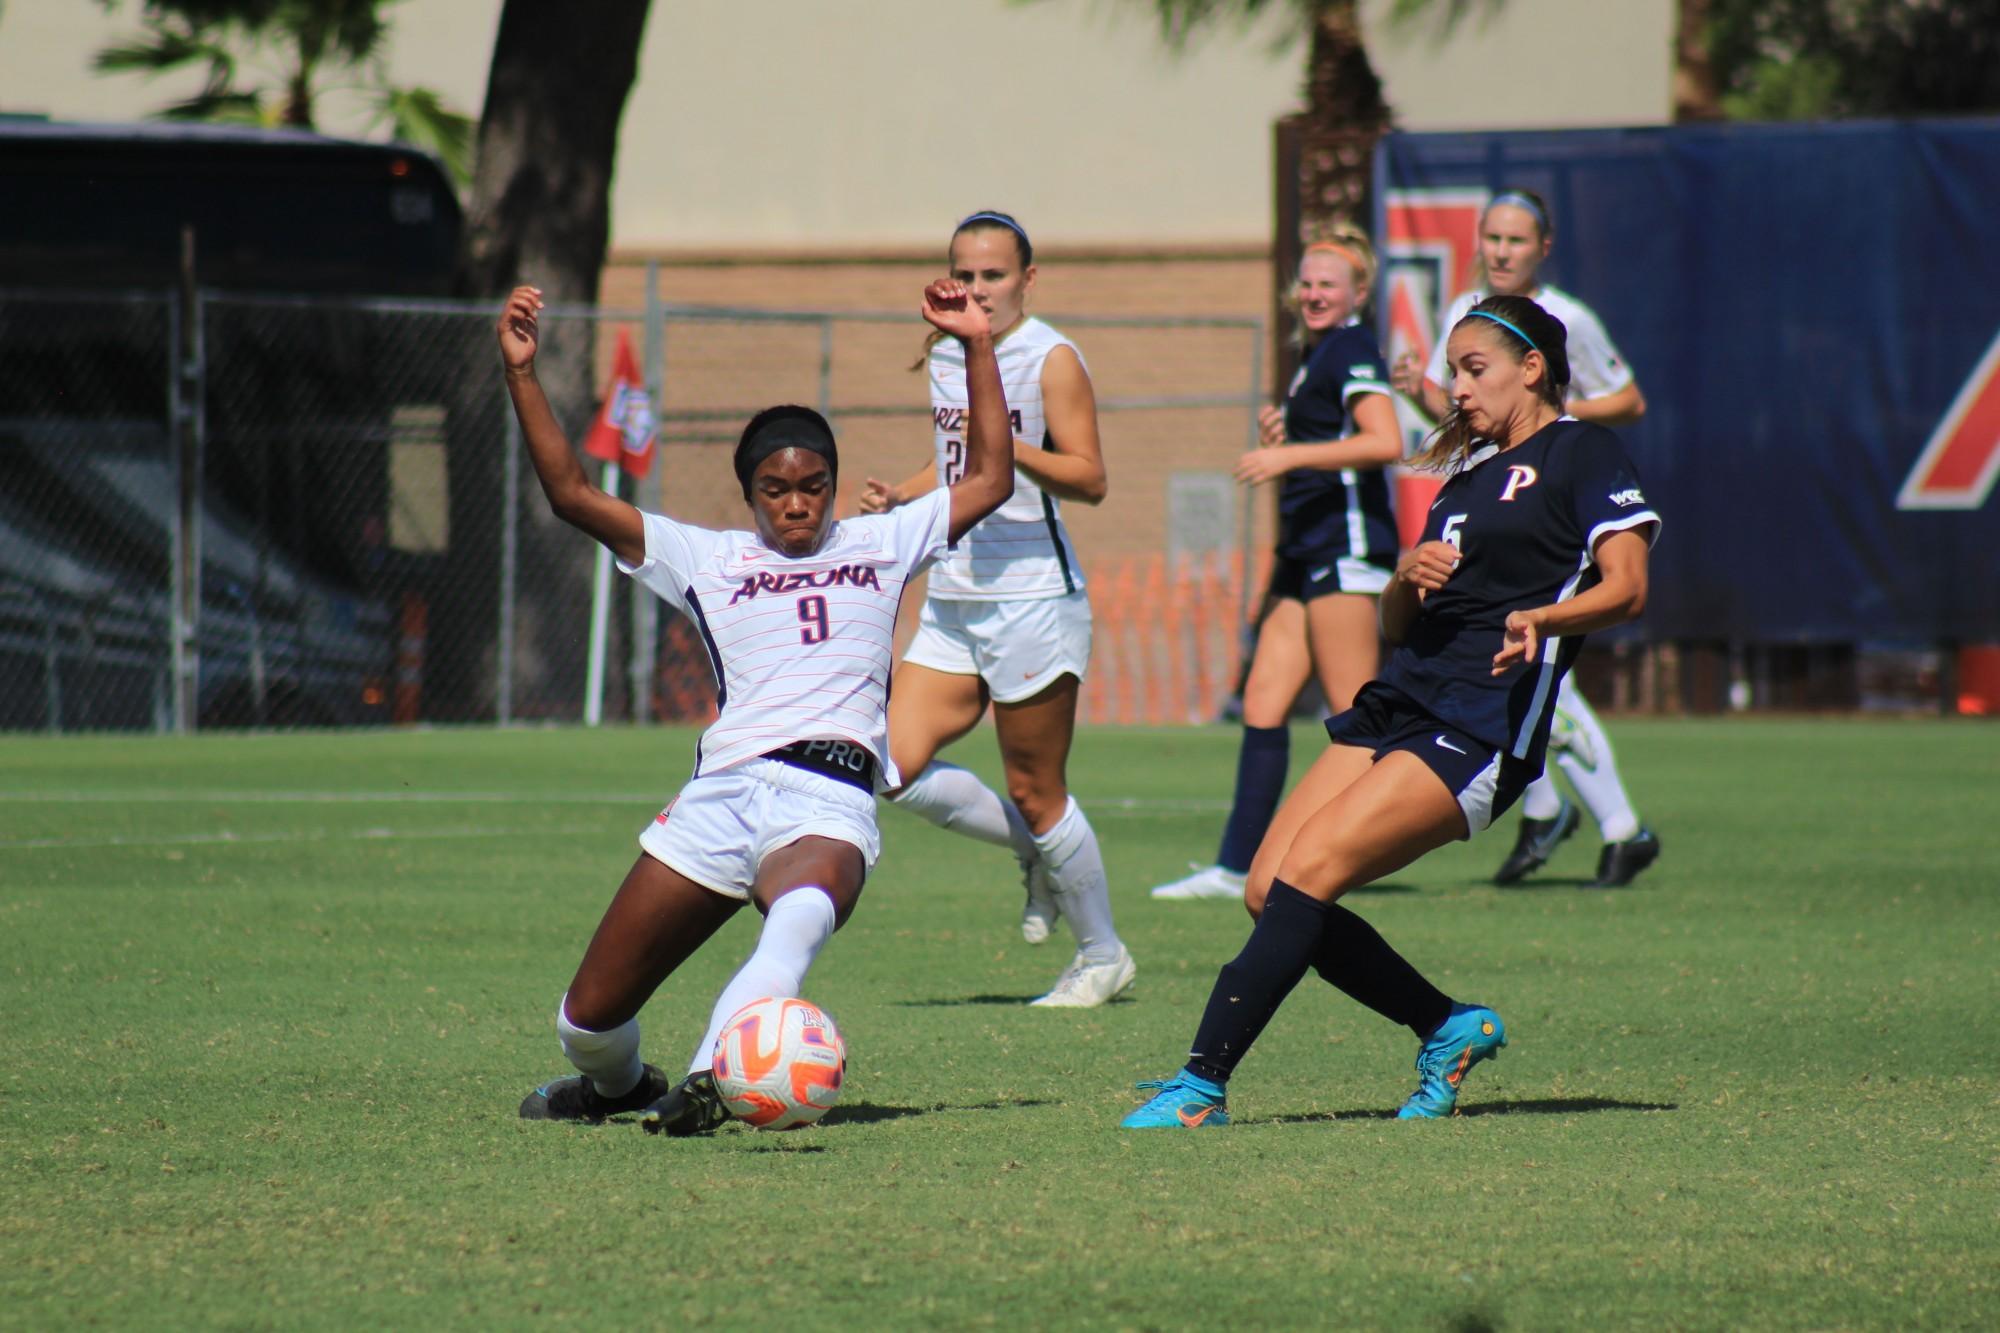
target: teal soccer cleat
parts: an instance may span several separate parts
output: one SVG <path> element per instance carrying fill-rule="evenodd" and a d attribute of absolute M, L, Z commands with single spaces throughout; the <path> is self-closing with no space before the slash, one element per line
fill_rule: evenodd
<path fill-rule="evenodd" d="M 1158 1089 L 1151 1100 L 1121 1120 L 1122 1128 L 1147 1128 L 1170 1127 L 1194 1128 L 1227 1125 L 1225 1087 L 1183 1069 L 1171 1079 L 1143 1081 L 1136 1086 L 1141 1090 Z"/>
<path fill-rule="evenodd" d="M 1448 1018 L 1421 1047 L 1415 1066 L 1420 1076 L 1419 1086 L 1396 1114 L 1399 1119 L 1438 1118 L 1453 1115 L 1463 1078 L 1474 1064 L 1493 1057 L 1507 1042 L 1504 1023 L 1489 1007 L 1454 1004 Z"/>

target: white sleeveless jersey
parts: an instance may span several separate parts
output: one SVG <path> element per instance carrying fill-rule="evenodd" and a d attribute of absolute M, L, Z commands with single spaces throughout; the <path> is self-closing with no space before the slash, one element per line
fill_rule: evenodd
<path fill-rule="evenodd" d="M 1609 395 L 1632 383 L 1635 375 L 1623 361 L 1595 313 L 1582 302 L 1553 286 L 1541 285 L 1531 299 L 1564 324 L 1567 332 L 1566 349 L 1572 376 L 1568 398 L 1586 400 Z M 1448 309 L 1425 374 L 1428 379 L 1449 391 L 1445 344 L 1451 330 L 1465 317 L 1474 304 L 1491 294 L 1480 288 L 1460 295 Z"/>
<path fill-rule="evenodd" d="M 888 751 L 886 711 L 896 618 L 904 585 L 947 548 L 950 493 L 941 489 L 887 514 L 838 520 L 816 553 L 794 558 L 772 550 L 754 532 L 709 530 L 644 513 L 646 552 L 641 565 L 619 567 L 690 618 L 707 650 L 718 685 L 718 716 L 698 742 L 695 777 L 720 771 L 795 741 L 833 738 L 859 744 L 875 758 L 883 789 L 902 785 Z"/>
<path fill-rule="evenodd" d="M 1058 501 L 1017 468 L 1012 498 L 968 532 L 929 573 L 928 596 L 949 601 L 1007 601 L 1059 597 L 1083 588 L 1082 571 L 1059 515 Z M 1076 350 L 1072 342 L 1039 319 L 1029 317 L 997 343 L 996 353 L 1014 437 L 1036 447 L 1048 448 L 1041 379 L 1046 356 L 1059 345 Z M 965 433 L 968 404 L 963 348 L 956 338 L 944 338 L 931 350 L 929 365 L 939 488 L 957 483 L 965 468 Z"/>

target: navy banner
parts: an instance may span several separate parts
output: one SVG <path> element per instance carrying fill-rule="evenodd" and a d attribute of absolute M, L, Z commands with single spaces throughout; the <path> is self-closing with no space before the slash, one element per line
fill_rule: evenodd
<path fill-rule="evenodd" d="M 1643 420 L 1621 431 L 1667 524 L 1654 558 L 1648 637 L 1806 642 L 1930 643 L 2000 641 L 2000 330 L 2000 119 L 1923 122 L 1687 127 L 1630 130 L 1389 135 L 1377 156 L 1377 230 L 1387 261 L 1377 300 L 1385 349 L 1428 352 L 1443 305 L 1476 280 L 1476 221 L 1487 197 L 1509 187 L 1531 189 L 1549 201 L 1556 242 L 1541 277 L 1591 305 L 1636 373 L 1649 408 Z"/>

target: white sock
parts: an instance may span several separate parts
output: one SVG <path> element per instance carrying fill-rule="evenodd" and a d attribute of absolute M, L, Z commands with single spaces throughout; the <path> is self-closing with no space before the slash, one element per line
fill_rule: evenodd
<path fill-rule="evenodd" d="M 1543 775 L 1535 779 L 1524 789 L 1521 801 L 1521 811 L 1524 818 L 1545 821 L 1555 818 L 1561 807 L 1561 796 L 1554 779 L 1545 771 Z"/>
<path fill-rule="evenodd" d="M 1018 858 L 1033 857 L 1035 839 L 1015 805 L 997 794 L 968 769 L 934 760 L 915 780 L 906 784 L 893 799 L 894 803 L 937 826 L 1013 850 Z"/>
<path fill-rule="evenodd" d="M 836 907 L 828 892 L 817 886 L 798 886 L 779 897 L 767 913 L 756 948 L 718 997 L 706 1032 L 690 1063 L 689 1073 L 711 1068 L 714 1044 L 724 1024 L 744 1005 L 764 997 L 795 997 L 800 995 L 805 975 L 820 949 L 835 930 Z"/>
<path fill-rule="evenodd" d="M 1593 710 L 1566 677 L 1558 694 L 1557 708 L 1578 734 L 1577 743 L 1555 754 L 1556 761 L 1599 828 L 1601 838 L 1606 842 L 1626 841 L 1638 832 L 1639 822 L 1619 775 L 1609 739 Z"/>
<path fill-rule="evenodd" d="M 1070 797 L 1062 817 L 1046 832 L 1035 836 L 1034 842 L 1042 857 L 1053 893 L 1076 937 L 1080 951 L 1087 962 L 1098 963 L 1115 959 L 1122 948 L 1113 924 L 1108 891 L 1108 881 L 1094 832 L 1074 798 Z"/>
<path fill-rule="evenodd" d="M 635 1088 L 644 1074 L 639 1051 L 640 1031 L 636 1017 L 608 1031 L 592 1031 L 574 1025 L 566 1013 L 566 995 L 559 1006 L 556 1027 L 564 1054 L 578 1071 L 590 1080 L 597 1092 L 606 1097 L 619 1097 Z"/>

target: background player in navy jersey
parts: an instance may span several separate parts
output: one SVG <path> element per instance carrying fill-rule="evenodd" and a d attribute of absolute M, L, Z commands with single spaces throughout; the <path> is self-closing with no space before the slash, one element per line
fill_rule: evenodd
<path fill-rule="evenodd" d="M 1556 688 L 1585 634 L 1634 618 L 1645 605 L 1649 543 L 1660 525 L 1617 438 L 1604 428 L 1562 416 L 1569 371 L 1563 325 L 1526 298 L 1502 295 L 1481 301 L 1448 334 L 1452 412 L 1416 462 L 1448 471 L 1418 546 L 1403 557 L 1381 603 L 1383 631 L 1395 648 L 1381 676 L 1327 726 L 1333 743 L 1281 808 L 1253 865 L 1246 902 L 1258 919 L 1242 952 L 1220 971 L 1185 1066 L 1122 1123 L 1129 1128 L 1226 1124 L 1226 1081 L 1309 966 L 1344 993 L 1417 1034 L 1419 1085 L 1398 1113 L 1402 1119 L 1450 1115 L 1467 1071 L 1507 1042 L 1503 1023 L 1493 1009 L 1452 1001 L 1336 898 L 1487 826 L 1543 767 Z"/>
<path fill-rule="evenodd" d="M 1014 496 L 932 569 L 918 627 L 895 674 L 890 731 L 895 760 L 908 781 L 890 799 L 933 824 L 1014 850 L 1028 890 L 1020 927 L 1029 944 L 1045 941 L 1058 914 L 1069 921 L 1077 950 L 1048 993 L 1030 1002 L 1042 1007 L 1096 1007 L 1129 988 L 1137 967 L 1115 929 L 1104 866 L 1093 828 L 1067 787 L 1066 770 L 1092 637 L 1091 612 L 1078 562 L 1060 515 L 1060 501 L 1099 504 L 1107 491 L 1091 380 L 1075 343 L 1026 311 L 1037 273 L 1027 231 L 1008 214 L 984 210 L 960 220 L 948 245 L 949 268 L 991 319 L 1014 431 Z M 933 463 L 895 486 L 869 479 L 861 501 L 863 512 L 889 512 L 948 482 L 960 465 L 965 390 L 961 356 L 954 343 L 933 337 L 917 367 L 928 371 L 933 409 Z M 976 725 L 991 702 L 1009 798 L 1004 800 L 969 771 L 934 757 Z"/>
<path fill-rule="evenodd" d="M 903 585 L 1011 494 L 1010 429 L 987 315 L 954 280 L 925 288 L 923 316 L 963 346 L 969 397 L 964 473 L 955 484 L 896 515 L 832 522 L 838 455 L 826 420 L 807 407 L 782 406 L 757 414 L 742 433 L 733 462 L 755 531 L 715 532 L 646 513 L 590 484 L 534 375 L 541 293 L 525 286 L 512 292 L 497 327 L 508 388 L 537 474 L 554 514 L 610 548 L 623 569 L 691 618 L 704 640 L 718 678 L 718 716 L 698 743 L 695 774 L 640 838 L 641 851 L 599 924 L 557 1012 L 558 1039 L 578 1074 L 542 1085 L 521 1103 L 523 1118 L 594 1121 L 643 1109 L 646 1129 L 677 1135 L 705 1132 L 727 1118 L 709 1074 L 714 1037 L 735 1010 L 758 997 L 796 995 L 818 950 L 853 910 L 878 851 L 875 790 L 898 780 L 887 746 L 886 685 L 893 658 L 893 628 Z M 637 1013 L 655 990 L 748 900 L 766 916 L 754 953 L 722 991 L 688 1071 L 678 1086 L 641 1058 Z"/>
<path fill-rule="evenodd" d="M 1566 409 L 1573 417 L 1615 427 L 1639 420 L 1646 407 L 1633 373 L 1609 338 L 1599 317 L 1583 302 L 1540 279 L 1539 273 L 1553 246 L 1554 230 L 1545 202 L 1530 190 L 1507 190 L 1495 196 L 1481 216 L 1478 241 L 1483 284 L 1455 299 L 1440 327 L 1451 329 L 1476 302 L 1493 293 L 1529 296 L 1566 326 L 1573 376 Z M 1623 887 L 1657 858 L 1661 845 L 1655 833 L 1641 824 L 1621 779 L 1607 732 L 1573 681 L 1565 675 L 1557 702 L 1557 720 L 1551 747 L 1556 762 L 1599 827 L 1602 843 L 1594 887 Z M 1579 824 L 1577 809 L 1560 794 L 1552 774 L 1543 774 L 1522 794 L 1522 818 L 1514 848 L 1494 875 L 1496 883 L 1512 884 L 1541 867 Z M 1408 354 L 1398 360 L 1392 375 L 1396 386 L 1434 420 L 1446 413 L 1444 342 L 1438 342 L 1427 369 Z"/>
<path fill-rule="evenodd" d="M 1282 408 L 1267 406 L 1259 413 L 1263 446 L 1240 459 L 1235 475 L 1248 485 L 1281 478 L 1277 550 L 1251 668 L 1243 692 L 1243 725 L 1234 796 L 1215 863 L 1151 891 L 1156 899 L 1241 898 L 1251 862 L 1279 803 L 1289 768 L 1289 713 L 1315 671 L 1331 712 L 1344 711 L 1379 665 L 1377 599 L 1394 569 L 1399 544 L 1385 466 L 1401 457 L 1401 442 L 1379 346 L 1356 314 L 1366 301 L 1378 266 L 1372 246 L 1358 229 L 1345 228 L 1305 248 L 1291 300 L 1308 350 Z"/>

